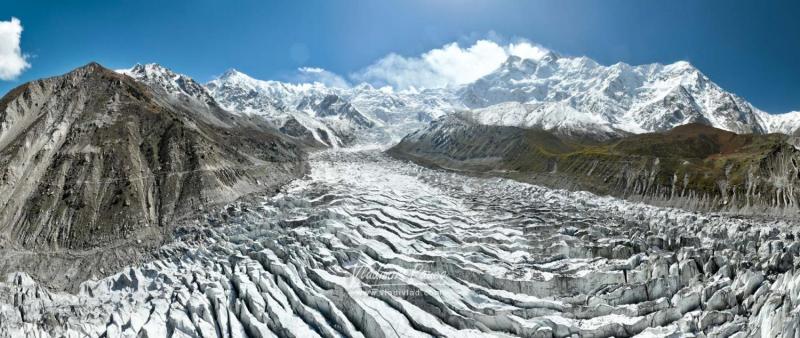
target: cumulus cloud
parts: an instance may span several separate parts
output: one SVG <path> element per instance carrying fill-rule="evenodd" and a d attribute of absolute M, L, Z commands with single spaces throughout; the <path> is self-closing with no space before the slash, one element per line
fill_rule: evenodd
<path fill-rule="evenodd" d="M 30 66 L 25 55 L 22 54 L 20 46 L 21 34 L 23 29 L 20 21 L 16 18 L 11 18 L 11 21 L 0 21 L 0 80 L 10 80 L 14 79 L 18 76 Z"/>
<path fill-rule="evenodd" d="M 327 86 L 343 88 L 349 87 L 349 83 L 344 78 L 334 73 L 321 68 L 313 67 L 302 67 L 298 69 L 297 82 L 308 83 L 318 82 Z"/>
<path fill-rule="evenodd" d="M 465 48 L 454 42 L 413 57 L 408 57 L 395 54 L 390 54 L 361 70 L 350 75 L 354 80 L 366 82 L 379 86 L 388 85 L 397 89 L 424 88 L 438 88 L 469 83 L 474 81 L 498 68 L 510 55 L 537 60 L 550 51 L 536 44 L 524 41 L 502 45 L 490 40 L 478 40 L 471 46 Z"/>

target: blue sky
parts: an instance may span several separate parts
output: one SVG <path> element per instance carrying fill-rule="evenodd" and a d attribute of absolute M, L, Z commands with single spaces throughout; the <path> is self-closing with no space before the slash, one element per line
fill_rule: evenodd
<path fill-rule="evenodd" d="M 800 10 L 800 3 L 787 1 L 707 1 L 689 0 L 653 1 L 508 1 L 504 0 L 305 1 L 63 1 L 5 0 L 0 5 L 0 21 L 18 18 L 22 25 L 21 48 L 31 66 L 14 80 L 0 82 L 0 93 L 31 79 L 59 74 L 90 61 L 97 61 L 111 68 L 126 68 L 137 62 L 157 62 L 204 82 L 230 68 L 236 68 L 257 78 L 287 80 L 296 79 L 298 67 L 320 67 L 353 81 L 352 77 L 391 53 L 412 58 L 455 41 L 466 49 L 479 39 L 490 39 L 502 45 L 524 39 L 566 55 L 586 55 L 606 65 L 621 61 L 634 64 L 688 60 L 723 87 L 742 96 L 764 110 L 774 113 L 800 109 L 800 21 L 796 17 Z"/>

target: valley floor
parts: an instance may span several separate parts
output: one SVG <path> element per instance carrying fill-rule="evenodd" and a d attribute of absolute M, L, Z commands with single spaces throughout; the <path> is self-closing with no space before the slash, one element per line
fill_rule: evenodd
<path fill-rule="evenodd" d="M 112 277 L 84 282 L 78 295 L 50 292 L 22 273 L 10 275 L 0 286 L 0 336 L 137 337 L 342 337 L 503 336 L 549 337 L 668 336 L 791 336 L 800 334 L 800 273 L 797 269 L 800 225 L 789 221 L 758 221 L 654 207 L 586 193 L 550 189 L 500 178 L 478 178 L 433 170 L 389 158 L 376 149 L 324 151 L 311 156 L 311 176 L 287 185 L 279 195 L 235 203 L 208 215 L 208 224 L 179 230 L 176 241 L 161 248 L 156 261 L 128 268 Z"/>

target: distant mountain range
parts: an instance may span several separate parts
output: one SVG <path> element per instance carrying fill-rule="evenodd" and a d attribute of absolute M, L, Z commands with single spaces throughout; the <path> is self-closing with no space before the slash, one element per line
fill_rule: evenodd
<path fill-rule="evenodd" d="M 739 96 L 725 91 L 689 63 L 682 61 L 667 65 L 655 64 L 633 66 L 621 63 L 605 67 L 586 57 L 563 57 L 551 52 L 537 60 L 511 57 L 495 71 L 471 83 L 454 88 L 399 91 L 362 84 L 348 88 L 331 87 L 318 83 L 292 83 L 258 80 L 233 69 L 204 85 L 157 64 L 138 65 L 122 72 L 148 84 L 158 86 L 171 95 L 202 105 L 216 105 L 234 114 L 263 117 L 286 134 L 324 147 L 339 147 L 360 143 L 391 142 L 449 113 L 468 111 L 479 122 L 492 125 L 538 128 L 567 135 L 585 135 L 603 138 L 639 133 L 663 131 L 689 123 L 699 123 L 738 133 L 796 133 L 800 127 L 800 112 L 774 115 L 761 111 Z"/>
<path fill-rule="evenodd" d="M 584 57 L 571 58 L 549 53 L 537 60 L 510 57 L 497 71 L 453 91 L 459 102 L 469 108 L 436 120 L 427 127 L 410 134 L 388 151 L 393 156 L 422 164 L 476 174 L 504 176 L 557 188 L 585 190 L 663 205 L 698 210 L 721 210 L 739 213 L 796 215 L 800 202 L 800 153 L 799 142 L 800 112 L 777 115 L 767 114 L 736 95 L 725 91 L 687 62 L 633 66 L 621 63 L 606 67 Z"/>
<path fill-rule="evenodd" d="M 198 105 L 216 105 L 234 114 L 242 116 L 259 116 L 271 121 L 275 127 L 293 137 L 325 147 L 340 147 L 360 143 L 387 142 L 397 140 L 409 132 L 425 126 L 428 122 L 462 107 L 450 91 L 442 90 L 429 90 L 418 92 L 396 92 L 385 88 L 378 89 L 365 84 L 350 88 L 327 87 L 319 83 L 307 84 L 296 84 L 274 81 L 257 80 L 235 70 L 229 70 L 220 77 L 203 86 L 188 77 L 156 64 L 146 64 L 119 71 L 151 86 L 160 88 L 174 97 Z"/>

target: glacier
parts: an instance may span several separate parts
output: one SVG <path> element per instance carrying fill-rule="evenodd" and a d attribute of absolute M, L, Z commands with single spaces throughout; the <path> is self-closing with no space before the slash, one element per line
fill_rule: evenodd
<path fill-rule="evenodd" d="M 541 337 L 663 337 L 686 336 L 731 337 L 784 337 L 800 334 L 800 272 L 796 269 L 800 250 L 796 221 L 742 218 L 661 208 L 587 193 L 555 190 L 505 179 L 470 177 L 391 159 L 375 147 L 323 150 L 312 155 L 310 176 L 284 186 L 276 196 L 256 196 L 207 212 L 198 224 L 177 229 L 176 239 L 160 248 L 155 261 L 129 267 L 110 276 L 83 282 L 77 295 L 48 290 L 23 273 L 10 274 L 0 286 L 0 337 L 453 337 L 504 336 Z"/>
<path fill-rule="evenodd" d="M 796 219 L 747 218 L 721 213 L 698 213 L 637 203 L 588 193 L 553 189 L 500 178 L 475 177 L 423 167 L 387 157 L 376 144 L 389 144 L 441 117 L 460 112 L 483 124 L 543 129 L 569 135 L 590 133 L 600 139 L 622 134 L 664 130 L 693 121 L 740 133 L 798 133 L 800 113 L 769 115 L 736 95 L 728 93 L 687 62 L 634 66 L 620 63 L 605 67 L 586 57 L 569 57 L 550 52 L 535 60 L 510 57 L 499 69 L 471 83 L 451 89 L 397 90 L 364 84 L 343 88 L 316 84 L 258 80 L 233 69 L 204 85 L 154 63 L 120 71 L 213 120 L 219 111 L 266 120 L 285 134 L 313 145 L 308 177 L 285 185 L 277 195 L 252 196 L 210 211 L 199 211 L 197 223 L 177 229 L 174 238 L 155 253 L 156 259 L 83 282 L 76 295 L 48 289 L 23 272 L 9 274 L 0 284 L 0 337 L 451 337 L 455 336 L 586 337 L 784 337 L 800 335 L 799 225 Z"/>

